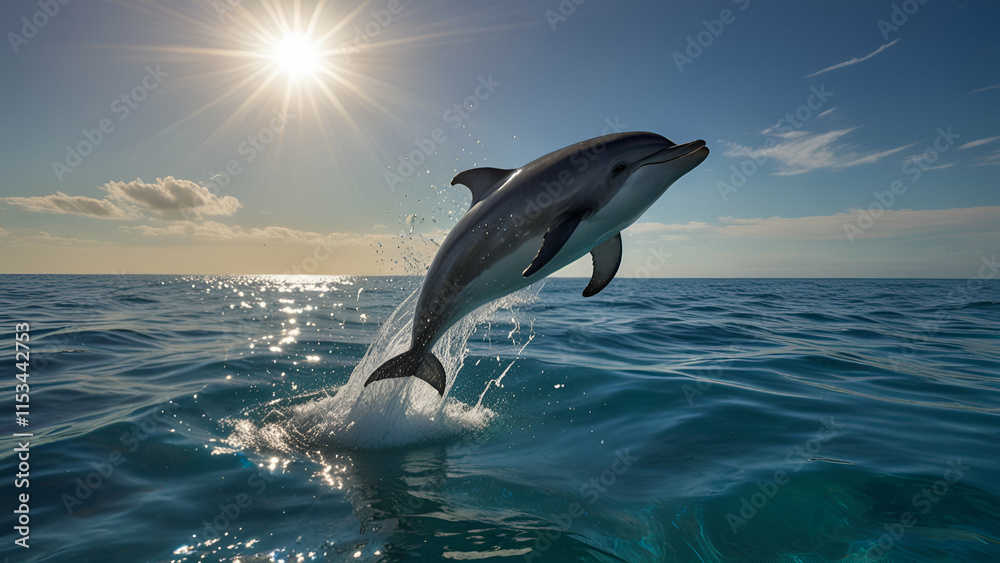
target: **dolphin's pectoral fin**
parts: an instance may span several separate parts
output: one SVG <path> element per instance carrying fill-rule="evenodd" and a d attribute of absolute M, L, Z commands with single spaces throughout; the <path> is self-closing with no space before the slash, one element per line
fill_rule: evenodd
<path fill-rule="evenodd" d="M 595 295 L 607 286 L 614 277 L 620 266 L 622 255 L 622 241 L 621 234 L 619 233 L 591 250 L 591 254 L 593 258 L 593 272 L 591 280 L 583 292 L 583 297 L 589 297 Z"/>
<path fill-rule="evenodd" d="M 474 205 L 485 198 L 506 181 L 516 170 L 483 167 L 465 170 L 454 177 L 451 183 L 453 185 L 462 184 L 470 188 L 473 198 L 470 207 Z"/>
<path fill-rule="evenodd" d="M 446 373 L 440 361 L 430 352 L 423 353 L 412 349 L 404 353 L 392 358 L 381 365 L 366 381 L 364 385 L 366 388 L 371 382 L 387 379 L 414 376 L 428 383 L 443 396 L 446 385 Z"/>
<path fill-rule="evenodd" d="M 586 215 L 586 211 L 578 211 L 547 231 L 543 238 L 543 242 L 531 264 L 522 272 L 523 277 L 527 277 L 537 272 L 555 257 L 569 239 L 579 224 Z"/>

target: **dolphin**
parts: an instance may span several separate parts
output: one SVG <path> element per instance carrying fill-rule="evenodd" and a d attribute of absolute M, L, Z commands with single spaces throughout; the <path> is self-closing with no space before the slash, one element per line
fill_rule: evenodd
<path fill-rule="evenodd" d="M 458 173 L 450 183 L 466 185 L 472 192 L 471 207 L 444 239 L 422 284 L 416 306 L 410 349 L 378 366 L 364 385 L 380 380 L 413 376 L 427 382 L 443 396 L 446 386 L 446 372 L 430 349 L 449 327 L 479 307 L 525 287 L 553 273 L 590 252 L 593 258 L 593 275 L 582 296 L 594 296 L 612 281 L 620 265 L 622 254 L 621 231 L 638 219 L 674 182 L 706 159 L 709 152 L 703 139 L 679 145 L 656 133 L 630 132 L 607 135 L 577 143 L 541 157 L 517 169 L 475 168 Z"/>

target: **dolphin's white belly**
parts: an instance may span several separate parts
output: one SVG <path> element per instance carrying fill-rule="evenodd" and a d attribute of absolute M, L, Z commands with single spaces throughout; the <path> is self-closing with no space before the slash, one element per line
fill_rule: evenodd
<path fill-rule="evenodd" d="M 548 276 L 587 254 L 594 248 L 618 232 L 613 225 L 610 230 L 604 221 L 587 222 L 583 221 L 555 258 L 534 274 L 526 278 L 521 274 L 532 262 L 541 246 L 544 236 L 540 235 L 530 238 L 509 254 L 495 261 L 486 261 L 490 265 L 482 272 L 457 296 L 451 321 L 456 322 L 479 307 L 524 288 Z"/>

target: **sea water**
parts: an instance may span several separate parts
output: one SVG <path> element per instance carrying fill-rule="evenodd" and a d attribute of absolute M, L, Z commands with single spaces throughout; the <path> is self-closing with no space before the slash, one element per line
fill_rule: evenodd
<path fill-rule="evenodd" d="M 10 561 L 195 562 L 469 560 L 526 561 L 1000 561 L 1000 283 L 989 280 L 617 280 L 593 299 L 579 296 L 587 280 L 556 278 L 481 309 L 452 329 L 434 349 L 450 376 L 445 397 L 414 378 L 363 384 L 375 366 L 406 349 L 419 278 L 288 276 L 0 276 L 8 421 L 0 458 L 3 498 L 11 511 L 20 493 L 30 492 L 30 549 L 19 548 L 10 511 L 0 550 Z M 15 426 L 15 326 L 27 322 L 31 356 L 29 425 Z M 29 488 L 14 487 L 20 464 L 13 432 L 30 432 Z"/>

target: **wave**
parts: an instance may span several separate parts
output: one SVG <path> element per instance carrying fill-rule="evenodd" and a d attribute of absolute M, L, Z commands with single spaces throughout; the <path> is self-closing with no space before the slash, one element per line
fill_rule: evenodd
<path fill-rule="evenodd" d="M 306 452 L 317 446 L 364 450 L 391 448 L 436 441 L 483 430 L 495 416 L 495 412 L 482 405 L 482 400 L 491 385 L 497 384 L 506 372 L 487 383 L 476 404 L 467 404 L 449 395 L 468 353 L 467 343 L 478 325 L 487 321 L 500 310 L 524 307 L 534 302 L 544 283 L 540 282 L 480 308 L 449 329 L 433 349 L 449 377 L 443 398 L 423 381 L 410 377 L 383 381 L 366 389 L 363 383 L 377 367 L 387 360 L 409 349 L 413 319 L 419 288 L 408 296 L 381 327 L 367 352 L 353 371 L 348 382 L 334 391 L 333 396 L 325 396 L 275 413 L 271 408 L 267 414 L 280 420 L 274 422 L 254 421 L 261 409 L 251 409 L 245 418 L 225 420 L 234 430 L 227 443 L 238 449 L 243 448 Z"/>

